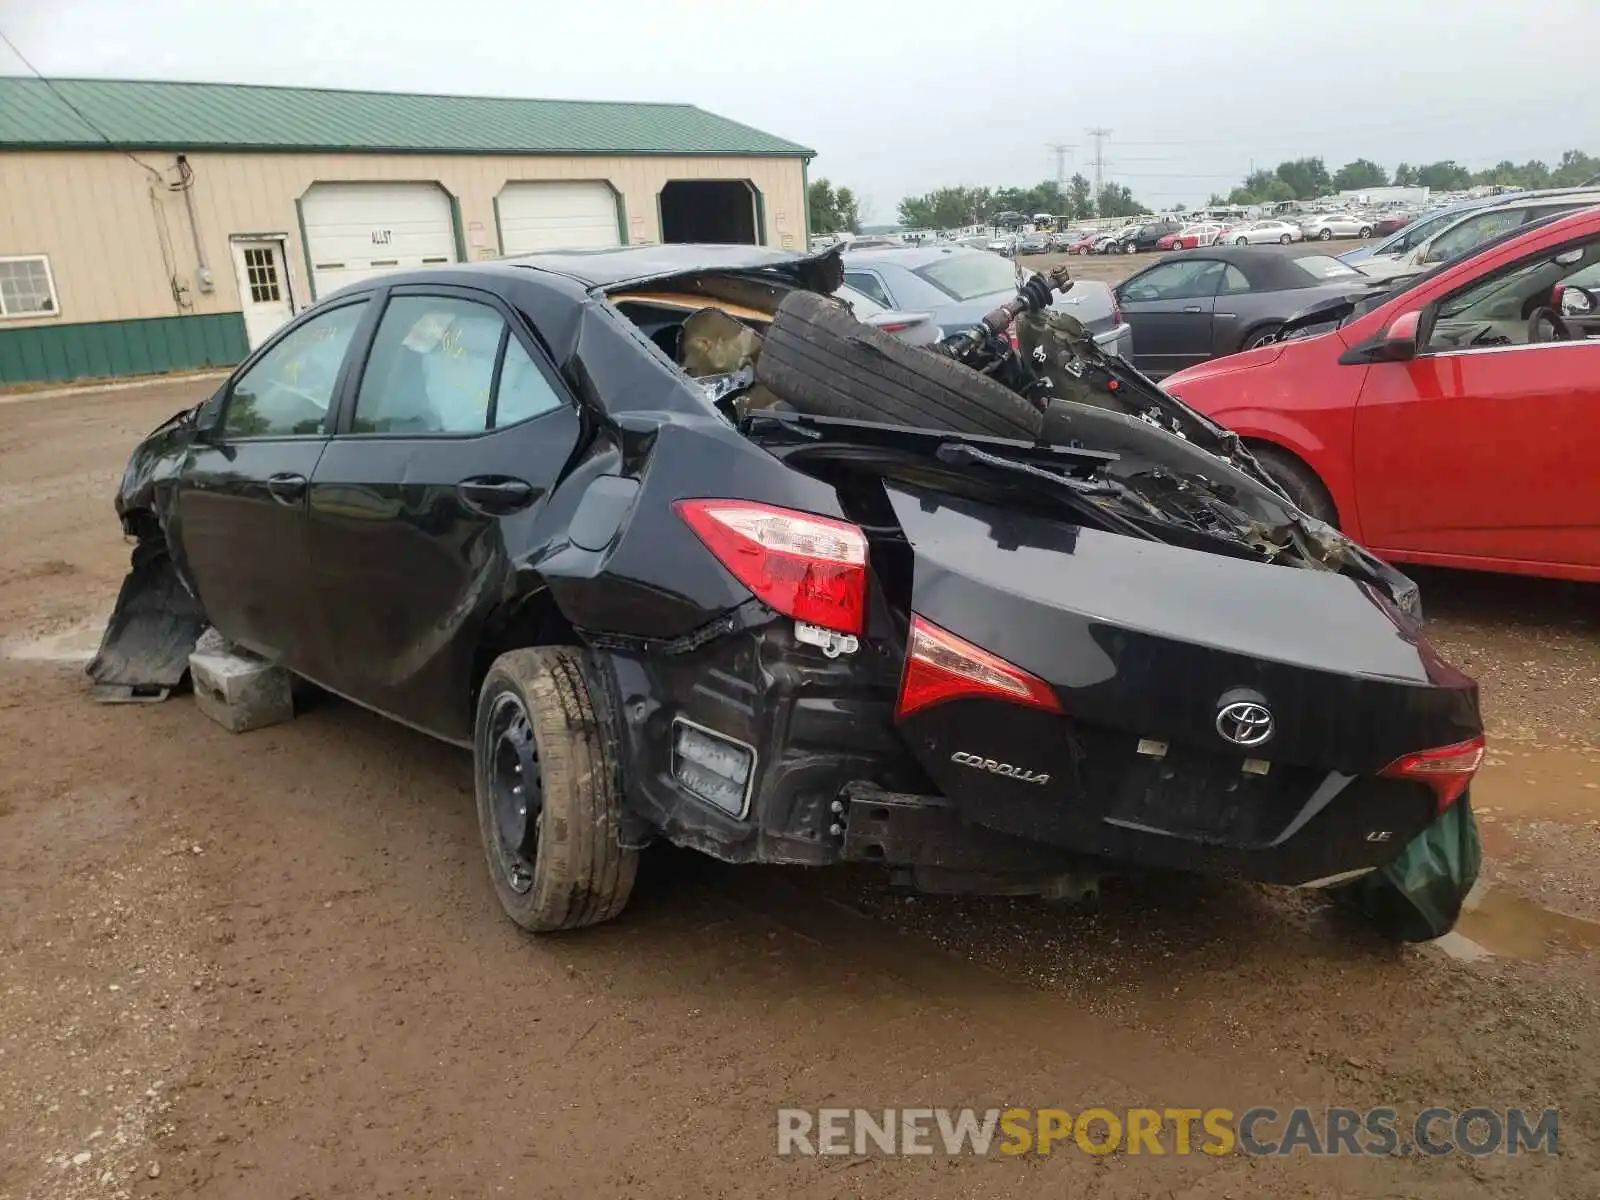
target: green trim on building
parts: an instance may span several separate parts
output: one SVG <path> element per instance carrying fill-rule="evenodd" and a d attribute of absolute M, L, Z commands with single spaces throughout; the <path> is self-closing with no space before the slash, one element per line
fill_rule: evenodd
<path fill-rule="evenodd" d="M 0 328 L 0 385 L 149 374 L 235 365 L 248 355 L 244 318 L 241 312 L 84 323 L 43 325 L 12 329 Z"/>
<path fill-rule="evenodd" d="M 747 185 L 753 193 L 757 239 L 757 244 L 764 246 L 768 245 L 766 229 L 766 213 L 764 196 L 762 192 L 752 181 L 746 180 Z"/>
<path fill-rule="evenodd" d="M 441 189 L 446 194 L 449 201 L 456 253 L 458 262 L 463 263 L 470 261 L 466 242 L 462 212 L 459 198 L 439 184 Z"/>
<path fill-rule="evenodd" d="M 297 197 L 294 201 L 297 223 L 301 240 L 302 250 L 306 273 L 306 280 L 311 304 L 315 304 L 318 297 L 303 210 L 303 197 Z"/>
<path fill-rule="evenodd" d="M 0 77 L 0 148 L 82 149 L 266 151 L 491 154 L 697 155 L 791 157 L 815 155 L 814 150 L 687 104 L 579 101 L 501 97 L 432 95 L 294 87 L 136 80 Z"/>
<path fill-rule="evenodd" d="M 619 244 L 624 247 L 630 245 L 625 199 L 620 189 L 608 179 L 602 180 L 613 193 L 616 211 L 619 237 Z"/>
<path fill-rule="evenodd" d="M 803 239 L 800 249 L 802 253 L 809 253 L 811 237 L 809 219 L 809 158 L 804 158 L 802 162 L 802 221 Z"/>

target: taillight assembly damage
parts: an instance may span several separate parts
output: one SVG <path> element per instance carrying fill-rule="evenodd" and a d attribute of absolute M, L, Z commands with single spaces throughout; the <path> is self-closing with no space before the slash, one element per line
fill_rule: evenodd
<path fill-rule="evenodd" d="M 1468 788 L 1485 755 L 1485 740 L 1481 735 L 1466 741 L 1404 755 L 1380 772 L 1386 778 L 1407 780 L 1427 784 L 1435 793 L 1438 812 L 1442 814 L 1462 796 Z"/>
<path fill-rule="evenodd" d="M 855 636 L 864 632 L 867 588 L 867 540 L 860 528 L 847 522 L 751 501 L 696 499 L 678 501 L 675 509 L 721 564 L 758 598 L 783 616 Z"/>
<path fill-rule="evenodd" d="M 982 698 L 1002 700 L 1057 713 L 1063 712 L 1058 697 L 1048 683 L 913 613 L 906 662 L 896 714 L 902 718 L 923 708 L 957 698 Z"/>

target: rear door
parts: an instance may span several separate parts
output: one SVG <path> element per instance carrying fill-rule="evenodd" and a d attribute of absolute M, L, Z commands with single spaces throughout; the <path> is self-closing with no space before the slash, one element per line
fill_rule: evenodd
<path fill-rule="evenodd" d="M 241 370 L 223 393 L 220 425 L 209 441 L 192 447 L 178 487 L 169 537 L 194 581 L 207 617 L 227 638 L 298 670 L 316 661 L 321 625 L 307 592 L 306 511 L 308 484 L 326 445 L 336 400 L 348 375 L 349 349 L 363 338 L 373 303 L 360 295 L 335 307 L 310 313 L 281 334 Z"/>
<path fill-rule="evenodd" d="M 1549 302 L 1555 286 L 1593 270 L 1600 257 L 1600 237 L 1568 249 L 1561 263 L 1549 247 L 1469 283 L 1431 306 L 1419 357 L 1410 362 L 1370 365 L 1356 411 L 1354 465 L 1365 538 L 1377 548 L 1420 556 L 1443 555 L 1480 559 L 1486 566 L 1545 565 L 1600 569 L 1600 487 L 1592 464 L 1600 436 L 1600 339 L 1531 342 L 1526 313 Z"/>
<path fill-rule="evenodd" d="M 328 625 L 327 653 L 307 674 L 337 691 L 431 732 L 460 741 L 470 734 L 469 684 L 483 625 L 508 585 L 511 549 L 528 545 L 533 522 L 577 445 L 581 425 L 576 407 L 522 319 L 492 293 L 467 288 L 405 286 L 390 290 L 360 374 L 341 409 L 338 427 L 312 476 L 308 512 L 312 590 Z"/>
<path fill-rule="evenodd" d="M 1212 327 L 1218 289 L 1224 279 L 1224 264 L 1215 260 L 1188 257 L 1173 261 L 1159 263 L 1122 284 L 1117 290 L 1120 309 L 1133 328 L 1136 366 L 1157 378 L 1206 360 L 1212 356 Z"/>

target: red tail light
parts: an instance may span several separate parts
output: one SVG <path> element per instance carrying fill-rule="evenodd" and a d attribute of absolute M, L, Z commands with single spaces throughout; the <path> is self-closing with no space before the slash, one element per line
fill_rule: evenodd
<path fill-rule="evenodd" d="M 844 633 L 861 634 L 865 626 L 867 540 L 859 527 L 846 522 L 750 501 L 701 499 L 678 501 L 674 508 L 720 562 L 759 599 L 783 615 Z"/>
<path fill-rule="evenodd" d="M 915 322 L 906 321 L 906 322 L 885 323 L 877 326 L 880 331 L 891 334 L 896 334 L 905 331 L 913 326 Z"/>
<path fill-rule="evenodd" d="M 905 668 L 896 715 L 902 717 L 929 706 L 958 698 L 983 698 L 1003 700 L 1058 713 L 1063 711 L 1055 693 L 1045 681 L 956 636 L 913 613 Z"/>
<path fill-rule="evenodd" d="M 1384 777 L 1425 783 L 1433 789 L 1437 798 L 1437 811 L 1441 814 L 1459 799 L 1467 789 L 1485 754 L 1485 740 L 1481 735 L 1467 741 L 1406 755 L 1392 763 L 1381 773 Z"/>
<path fill-rule="evenodd" d="M 1015 319 L 1008 326 L 1006 332 L 1008 340 L 1014 351 L 1020 349 Z"/>

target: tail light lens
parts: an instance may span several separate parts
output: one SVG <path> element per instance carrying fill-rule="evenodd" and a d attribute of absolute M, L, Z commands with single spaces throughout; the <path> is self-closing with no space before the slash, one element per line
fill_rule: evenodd
<path fill-rule="evenodd" d="M 723 566 L 763 602 L 786 617 L 846 633 L 861 634 L 865 626 L 867 541 L 860 527 L 843 521 L 749 501 L 700 499 L 678 501 L 675 509 Z"/>
<path fill-rule="evenodd" d="M 1003 700 L 1058 713 L 1063 711 L 1056 693 L 1043 680 L 968 642 L 913 613 L 906 662 L 896 714 L 901 718 L 926 707 L 957 698 L 982 698 Z"/>
<path fill-rule="evenodd" d="M 1013 350 L 1019 350 L 1019 342 L 1015 319 L 1007 326 L 1006 333 L 1009 342 Z"/>
<path fill-rule="evenodd" d="M 1467 741 L 1405 755 L 1380 772 L 1384 777 L 1425 783 L 1434 790 L 1437 800 L 1437 811 L 1441 814 L 1459 799 L 1467 789 L 1485 755 L 1485 740 L 1481 735 Z"/>

